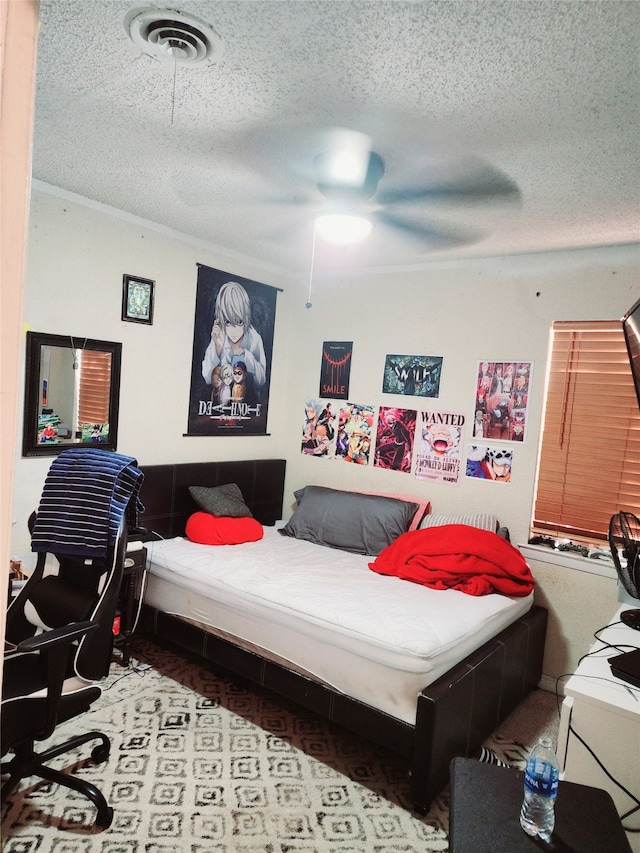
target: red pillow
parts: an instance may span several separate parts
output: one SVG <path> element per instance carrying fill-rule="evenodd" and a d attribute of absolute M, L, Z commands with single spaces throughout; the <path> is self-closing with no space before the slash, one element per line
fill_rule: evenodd
<path fill-rule="evenodd" d="M 192 541 L 200 544 L 215 545 L 232 545 L 261 540 L 264 534 L 262 526 L 254 517 L 237 517 L 215 516 L 205 512 L 199 511 L 191 515 L 187 521 L 185 529 L 186 536 Z"/>

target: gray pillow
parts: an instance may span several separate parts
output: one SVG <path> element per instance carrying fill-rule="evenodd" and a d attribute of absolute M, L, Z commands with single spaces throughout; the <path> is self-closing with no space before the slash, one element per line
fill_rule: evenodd
<path fill-rule="evenodd" d="M 280 534 L 363 555 L 376 556 L 400 535 L 408 531 L 419 504 L 387 497 L 332 489 L 318 486 L 308 486 L 294 493 L 298 504 L 288 523 L 280 530 Z"/>
<path fill-rule="evenodd" d="M 492 532 L 497 532 L 499 525 L 498 519 L 494 515 L 485 513 L 471 513 L 467 514 L 451 515 L 437 514 L 425 515 L 418 528 L 422 529 L 451 524 L 459 524 L 476 527 L 482 529 Z"/>
<path fill-rule="evenodd" d="M 249 508 L 245 503 L 242 493 L 237 484 L 231 483 L 214 487 L 194 486 L 189 486 L 189 492 L 200 509 L 215 516 L 236 517 L 253 517 Z"/>

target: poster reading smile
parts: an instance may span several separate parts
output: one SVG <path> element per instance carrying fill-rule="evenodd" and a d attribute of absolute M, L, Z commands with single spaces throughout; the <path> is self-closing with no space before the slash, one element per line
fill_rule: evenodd
<path fill-rule="evenodd" d="M 197 284 L 188 426 L 188 435 L 266 434 L 277 288 L 204 266 L 199 264 Z"/>

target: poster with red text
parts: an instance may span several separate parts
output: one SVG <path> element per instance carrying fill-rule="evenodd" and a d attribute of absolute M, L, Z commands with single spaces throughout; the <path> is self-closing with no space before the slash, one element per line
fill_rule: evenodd
<path fill-rule="evenodd" d="M 332 398 L 338 400 L 347 400 L 349 396 L 349 382 L 353 342 L 342 342 L 328 341 L 323 343 L 320 379 L 319 397 L 324 398 Z"/>

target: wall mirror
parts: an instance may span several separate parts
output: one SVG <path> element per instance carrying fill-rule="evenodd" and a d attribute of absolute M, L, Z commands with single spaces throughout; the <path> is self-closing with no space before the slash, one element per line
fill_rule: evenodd
<path fill-rule="evenodd" d="M 23 429 L 23 456 L 56 455 L 71 446 L 95 446 L 108 450 L 116 450 L 118 419 L 122 343 L 34 332 L 27 332 L 26 354 L 25 401 Z"/>

